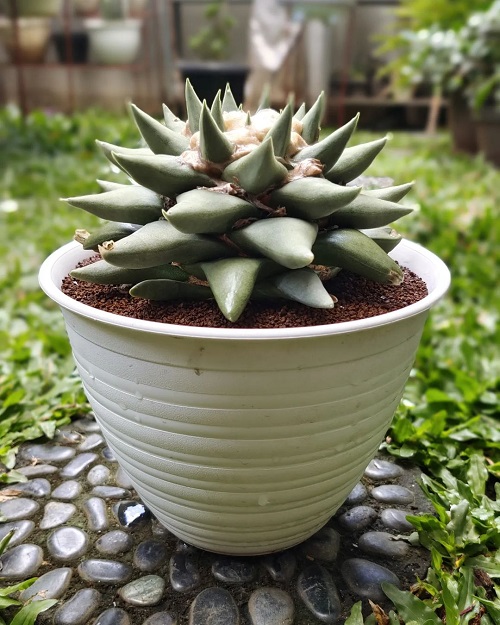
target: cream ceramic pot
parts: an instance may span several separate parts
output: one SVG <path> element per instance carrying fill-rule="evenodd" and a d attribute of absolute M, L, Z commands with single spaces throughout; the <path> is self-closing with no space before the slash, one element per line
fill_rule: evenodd
<path fill-rule="evenodd" d="M 132 63 L 136 61 L 141 47 L 141 39 L 142 19 L 106 20 L 99 18 L 89 18 L 82 21 L 83 25 L 89 36 L 89 57 L 94 62 L 109 65 L 123 65 Z"/>
<path fill-rule="evenodd" d="M 428 311 L 443 296 L 449 285 L 449 271 L 438 257 L 416 245 L 403 241 L 392 255 L 427 282 L 429 296 L 404 309 L 360 321 L 302 328 L 269 330 L 245 329 L 216 329 L 178 326 L 126 318 L 82 305 L 60 291 L 61 281 L 87 254 L 74 242 L 55 251 L 44 263 L 40 272 L 41 287 L 62 309 L 77 366 L 89 400 L 108 443 L 146 505 L 171 532 L 188 543 L 215 552 L 244 555 L 259 554 L 285 549 L 306 539 L 326 523 L 349 494 L 380 445 L 399 402 L 413 362 Z"/>

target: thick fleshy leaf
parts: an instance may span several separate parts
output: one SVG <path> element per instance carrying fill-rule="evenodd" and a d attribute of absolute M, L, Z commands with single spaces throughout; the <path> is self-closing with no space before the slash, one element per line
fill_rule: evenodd
<path fill-rule="evenodd" d="M 336 211 L 332 218 L 332 222 L 337 226 L 364 229 L 381 227 L 393 222 L 414 211 L 411 207 L 380 199 L 360 193 L 353 201 Z"/>
<path fill-rule="evenodd" d="M 99 260 L 94 263 L 81 267 L 75 269 L 70 272 L 71 276 L 79 280 L 100 284 L 136 284 L 145 280 L 162 279 L 178 280 L 182 281 L 187 280 L 188 275 L 178 267 L 170 264 L 154 267 L 139 269 L 134 269 L 119 267 L 110 264 L 104 260 Z"/>
<path fill-rule="evenodd" d="M 184 263 L 194 263 L 233 255 L 229 247 L 220 241 L 202 235 L 186 234 L 180 232 L 168 222 L 163 220 L 149 223 L 131 235 L 116 242 L 110 242 L 99 248 L 102 257 L 111 264 L 120 267 L 139 269 L 157 266 L 173 262 Z"/>
<path fill-rule="evenodd" d="M 364 194 L 369 196 L 388 201 L 394 202 L 398 202 L 406 196 L 409 191 L 414 187 L 414 181 L 408 183 L 400 185 L 376 189 L 368 189 L 363 191 Z"/>
<path fill-rule="evenodd" d="M 120 222 L 125 222 L 137 224 L 145 224 L 161 217 L 163 204 L 162 198 L 155 192 L 138 185 L 128 185 L 125 187 L 95 194 L 76 197 L 64 198 L 66 202 L 72 206 L 82 209 L 103 219 Z"/>
<path fill-rule="evenodd" d="M 403 280 L 403 272 L 397 263 L 392 259 L 373 241 L 369 237 L 354 229 L 338 229 L 319 233 L 313 248 L 315 264 L 342 268 L 377 282 L 399 285 Z"/>
<path fill-rule="evenodd" d="M 362 613 L 362 602 L 360 601 L 353 605 L 349 616 L 346 620 L 344 625 L 364 625 L 364 621 Z"/>
<path fill-rule="evenodd" d="M 254 205 L 236 196 L 203 189 L 194 189 L 178 196 L 176 204 L 164 213 L 166 219 L 182 232 L 189 233 L 227 233 L 237 221 L 241 219 L 259 216 L 259 211 Z"/>
<path fill-rule="evenodd" d="M 277 189 L 270 194 L 269 202 L 272 207 L 285 207 L 289 216 L 315 220 L 330 215 L 353 200 L 359 193 L 362 188 L 354 187 L 347 187 L 334 184 L 322 178 L 308 177 L 295 180 Z"/>
<path fill-rule="evenodd" d="M 131 148 L 124 147 L 112 144 L 104 141 L 96 140 L 96 143 L 110 162 L 121 169 L 123 169 L 115 159 L 114 154 L 123 154 L 131 156 L 136 156 L 153 155 L 153 153 L 149 147 Z"/>
<path fill-rule="evenodd" d="M 355 130 L 359 119 L 359 113 L 350 121 L 320 141 L 302 148 L 294 157 L 294 161 L 300 161 L 311 158 L 317 159 L 325 165 L 325 170 L 329 170 L 340 158 L 348 142 Z M 331 181 L 337 182 L 335 179 Z"/>
<path fill-rule="evenodd" d="M 104 241 L 111 240 L 115 241 L 123 238 L 131 234 L 140 228 L 140 225 L 136 224 L 116 222 L 111 221 L 105 224 L 91 233 L 84 231 L 77 230 L 75 233 L 74 239 L 82 244 L 83 249 L 88 250 L 96 250 Z"/>
<path fill-rule="evenodd" d="M 225 90 L 222 103 L 222 108 L 223 112 L 230 112 L 239 110 L 239 107 L 235 100 L 229 84 L 227 84 Z"/>
<path fill-rule="evenodd" d="M 272 138 L 275 157 L 283 157 L 286 155 L 288 147 L 290 143 L 292 123 L 292 114 L 293 112 L 291 103 L 288 103 L 273 126 L 266 135 L 265 139 Z"/>
<path fill-rule="evenodd" d="M 219 308 L 225 317 L 230 321 L 234 322 L 239 318 L 248 303 L 260 270 L 265 260 L 261 259 L 244 258 L 238 257 L 202 263 L 201 267 L 204 272 Z"/>
<path fill-rule="evenodd" d="M 199 124 L 200 138 L 200 152 L 203 159 L 210 162 L 217 163 L 224 163 L 229 160 L 234 150 L 234 146 L 219 127 L 211 114 L 205 101 L 202 107 Z"/>
<path fill-rule="evenodd" d="M 257 111 L 263 109 L 270 108 L 271 104 L 270 100 L 271 90 L 271 84 L 268 82 L 266 82 L 263 87 L 261 93 L 257 108 Z"/>
<path fill-rule="evenodd" d="M 278 162 L 274 155 L 273 139 L 268 139 L 260 144 L 257 148 L 245 156 L 228 165 L 224 171 L 222 177 L 226 182 L 235 183 L 251 194 L 259 194 L 282 182 L 285 178 L 288 172 L 285 166 Z"/>
<path fill-rule="evenodd" d="M 235 243 L 243 249 L 251 252 L 255 252 L 273 260 L 284 267 L 291 269 L 296 269 L 304 267 L 310 264 L 314 258 L 311 249 L 316 237 L 318 229 L 317 225 L 303 220 L 290 217 L 284 217 L 260 220 L 232 233 L 230 237 Z"/>
<path fill-rule="evenodd" d="M 303 120 L 304 117 L 306 113 L 306 107 L 305 103 L 302 103 L 300 107 L 298 108 L 293 117 L 295 119 L 299 121 Z"/>
<path fill-rule="evenodd" d="M 391 251 L 399 244 L 403 237 L 395 230 L 390 227 L 386 226 L 378 228 L 366 229 L 359 230 L 364 234 L 370 238 L 387 253 Z"/>
<path fill-rule="evenodd" d="M 96 181 L 102 191 L 110 191 L 121 188 L 128 188 L 132 185 L 128 184 L 119 183 L 114 181 L 109 181 L 98 179 L 96 179 Z"/>
<path fill-rule="evenodd" d="M 146 299 L 158 301 L 181 300 L 204 300 L 211 299 L 213 295 L 210 289 L 206 286 L 166 279 L 154 279 L 143 281 L 133 286 L 129 292 L 131 296 Z"/>
<path fill-rule="evenodd" d="M 185 122 L 172 112 L 166 104 L 163 104 L 163 114 L 166 127 L 175 132 L 182 133 L 184 132 L 186 126 Z"/>
<path fill-rule="evenodd" d="M 130 104 L 130 108 L 139 131 L 151 150 L 156 154 L 164 154 L 177 156 L 183 153 L 189 146 L 189 142 L 188 138 L 175 131 L 170 129 L 140 109 L 135 104 Z"/>
<path fill-rule="evenodd" d="M 346 148 L 334 166 L 328 165 L 332 169 L 326 170 L 325 177 L 331 181 L 337 183 L 346 183 L 354 179 L 363 174 L 383 148 L 387 142 L 387 137 L 373 141 Z"/>
<path fill-rule="evenodd" d="M 215 185 L 214 181 L 208 176 L 195 170 L 191 166 L 184 162 L 178 157 L 167 155 L 139 156 L 131 156 L 114 153 L 114 157 L 127 173 L 139 184 L 164 196 L 171 197 L 199 186 L 211 187 Z"/>
<path fill-rule="evenodd" d="M 303 124 L 302 136 L 307 143 L 311 144 L 317 141 L 319 136 L 321 125 L 321 120 L 322 120 L 326 104 L 326 98 L 324 92 L 321 92 L 313 105 L 304 115 L 301 120 Z"/>
<path fill-rule="evenodd" d="M 199 130 L 199 121 L 202 107 L 202 103 L 198 97 L 189 79 L 187 79 L 185 85 L 185 99 L 187 114 L 187 122 L 191 134 L 193 134 Z"/>
<path fill-rule="evenodd" d="M 222 108 L 221 95 L 221 91 L 219 90 L 216 95 L 213 102 L 210 110 L 213 118 L 220 130 L 225 131 L 225 127 Z"/>
<path fill-rule="evenodd" d="M 268 293 L 271 298 L 277 297 L 296 301 L 313 308 L 330 309 L 334 307 L 334 300 L 325 288 L 321 280 L 313 270 L 306 268 L 283 272 L 260 283 L 256 286 L 256 296 L 265 298 Z"/>

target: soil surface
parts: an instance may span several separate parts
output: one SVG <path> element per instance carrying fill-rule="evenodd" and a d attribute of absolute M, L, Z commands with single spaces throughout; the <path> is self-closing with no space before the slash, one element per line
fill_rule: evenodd
<path fill-rule="evenodd" d="M 77 301 L 101 310 L 133 318 L 180 325 L 226 328 L 288 328 L 329 324 L 362 319 L 401 309 L 424 298 L 428 293 L 425 283 L 408 268 L 404 268 L 404 282 L 398 286 L 376 283 L 344 270 L 333 279 L 325 283 L 327 290 L 339 300 L 331 310 L 314 309 L 295 302 L 281 301 L 268 302 L 250 301 L 239 320 L 234 323 L 227 321 L 213 300 L 192 302 L 181 301 L 159 302 L 130 297 L 126 285 L 98 285 L 77 280 L 69 276 L 62 282 L 62 291 Z M 83 264 L 96 260 L 100 257 L 94 257 Z"/>

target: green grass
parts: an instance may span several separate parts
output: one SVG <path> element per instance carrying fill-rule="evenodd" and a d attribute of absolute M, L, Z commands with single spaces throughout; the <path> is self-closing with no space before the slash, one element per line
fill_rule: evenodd
<path fill-rule="evenodd" d="M 500 509 L 499 505 L 500 445 L 498 398 L 500 359 L 498 354 L 500 297 L 498 282 L 500 239 L 500 172 L 480 159 L 452 154 L 446 133 L 433 139 L 398 132 L 368 173 L 393 177 L 397 184 L 413 179 L 418 182 L 407 202 L 419 204 L 419 211 L 400 221 L 403 234 L 435 251 L 452 269 L 452 287 L 446 299 L 432 311 L 406 392 L 384 446 L 390 454 L 415 461 L 424 469 L 423 487 L 437 513 L 413 520 L 421 541 L 431 552 L 433 565 L 426 580 L 418 580 L 413 593 L 387 590 L 403 622 L 410 624 L 491 625 L 500 622 L 499 588 L 486 581 L 500 577 Z M 120 179 L 121 174 L 113 173 L 95 147 L 94 138 L 133 146 L 137 138 L 129 119 L 96 112 L 67 117 L 35 114 L 24 125 L 13 110 L 0 111 L 0 155 L 7 167 L 0 169 L 0 296 L 0 461 L 11 469 L 18 443 L 45 434 L 50 436 L 58 425 L 89 409 L 74 373 L 61 315 L 37 287 L 37 269 L 44 258 L 57 247 L 70 240 L 75 228 L 92 228 L 98 220 L 80 210 L 67 208 L 58 198 L 98 191 L 94 178 Z M 400 622 L 395 614 L 364 620 L 355 607 L 347 625 Z M 370 140 L 372 135 L 361 133 L 358 140 Z M 474 573 L 480 567 L 486 578 Z M 0 479 L 9 481 L 5 472 Z"/>

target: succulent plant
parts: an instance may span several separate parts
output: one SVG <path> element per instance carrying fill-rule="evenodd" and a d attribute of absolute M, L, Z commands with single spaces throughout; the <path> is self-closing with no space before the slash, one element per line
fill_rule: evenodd
<path fill-rule="evenodd" d="M 133 184 L 98 181 L 103 192 L 65 200 L 71 204 L 109 221 L 92 234 L 78 229 L 74 237 L 88 250 L 99 250 L 102 260 L 71 271 L 73 278 L 97 283 L 131 285 L 129 295 L 158 301 L 214 299 L 225 317 L 236 322 L 250 299 L 266 298 L 295 300 L 313 308 L 332 308 L 336 298 L 326 290 L 322 279 L 344 268 L 372 280 L 397 285 L 403 281 L 402 268 L 387 254 L 402 238 L 388 224 L 413 210 L 398 203 L 411 188 L 412 183 L 370 190 L 349 184 L 364 172 L 384 146 L 387 138 L 346 147 L 357 125 L 358 116 L 323 139 L 318 140 L 325 99 L 322 93 L 307 113 L 303 104 L 294 114 L 291 100 L 280 113 L 263 102 L 254 116 L 237 106 L 229 87 L 211 103 L 201 102 L 188 81 L 186 85 L 187 122 L 180 121 L 165 105 L 163 124 L 131 104 L 132 114 L 147 147 L 125 148 L 98 141 L 106 157 L 128 175 Z"/>

